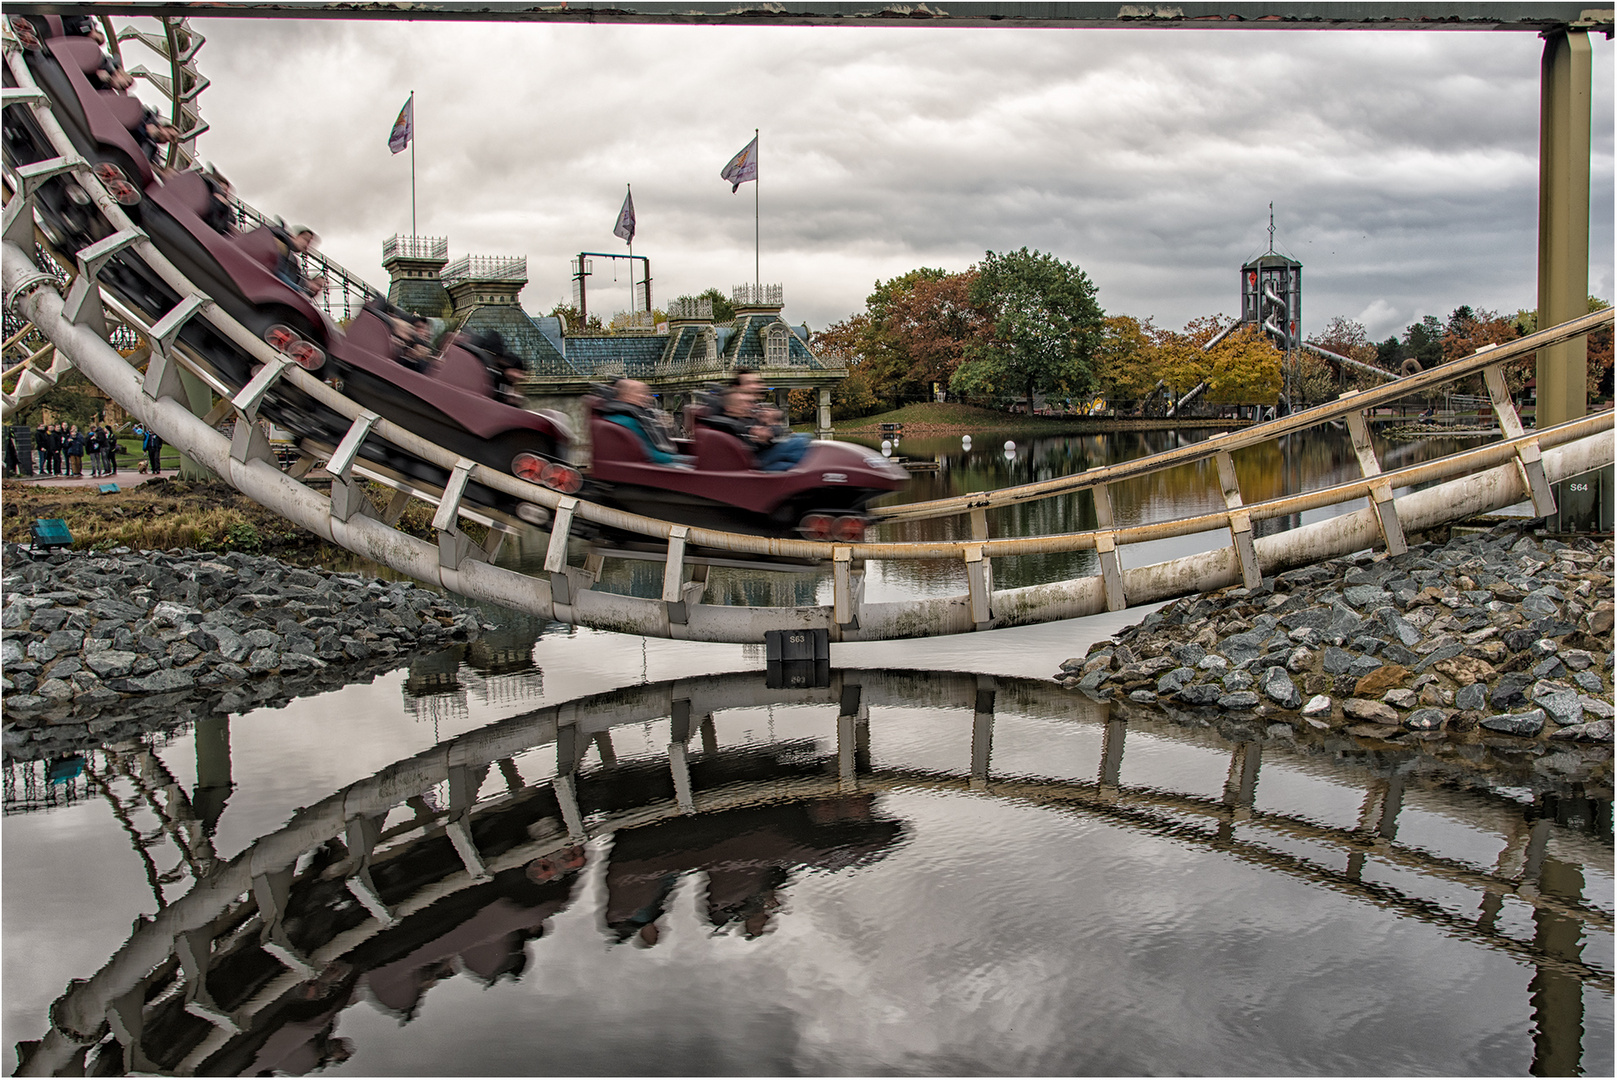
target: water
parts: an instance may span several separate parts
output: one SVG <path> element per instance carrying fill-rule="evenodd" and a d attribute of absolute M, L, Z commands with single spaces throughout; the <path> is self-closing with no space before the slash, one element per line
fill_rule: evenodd
<path fill-rule="evenodd" d="M 1546 790 L 1514 761 L 1488 759 L 1474 776 L 1435 756 L 1297 741 L 1288 729 L 1200 727 L 1114 716 L 1048 681 L 1060 661 L 1144 614 L 1139 610 L 983 635 L 833 646 L 829 687 L 770 690 L 761 649 L 623 637 L 512 618 L 482 641 L 335 692 L 53 761 L 6 761 L 3 1040 L 45 1040 L 33 1062 L 72 1072 L 74 1044 L 50 1020 L 94 1038 L 93 1071 L 328 1072 L 354 1074 L 1500 1074 L 1612 1073 L 1613 867 L 1609 801 Z M 105 1018 L 149 973 L 140 1049 L 127 1061 Z M 183 973 L 205 957 L 207 978 L 188 987 Z"/>

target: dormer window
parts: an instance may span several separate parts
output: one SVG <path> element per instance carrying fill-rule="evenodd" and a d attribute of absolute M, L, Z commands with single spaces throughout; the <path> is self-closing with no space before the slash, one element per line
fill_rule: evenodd
<path fill-rule="evenodd" d="M 771 367 L 786 366 L 789 361 L 789 331 L 785 323 L 775 322 L 764 331 L 764 361 L 766 366 Z"/>

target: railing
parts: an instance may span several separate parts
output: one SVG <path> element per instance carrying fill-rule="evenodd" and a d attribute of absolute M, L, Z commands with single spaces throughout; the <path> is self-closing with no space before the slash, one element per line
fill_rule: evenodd
<path fill-rule="evenodd" d="M 679 319 L 712 321 L 713 317 L 712 299 L 708 297 L 696 298 L 682 297 L 671 300 L 668 310 L 669 319 Z"/>
<path fill-rule="evenodd" d="M 467 255 L 448 264 L 441 273 L 441 280 L 446 287 L 466 281 L 524 282 L 528 280 L 526 257 L 500 257 Z"/>
<path fill-rule="evenodd" d="M 396 234 L 383 243 L 383 259 L 400 258 L 447 260 L 447 237 L 430 237 Z"/>
<path fill-rule="evenodd" d="M 783 286 L 779 284 L 737 284 L 732 288 L 732 302 L 737 308 L 746 307 L 780 307 L 784 306 L 783 293 Z"/>

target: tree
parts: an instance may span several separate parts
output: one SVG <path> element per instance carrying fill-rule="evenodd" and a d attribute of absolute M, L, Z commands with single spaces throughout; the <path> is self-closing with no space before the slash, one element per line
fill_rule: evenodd
<path fill-rule="evenodd" d="M 1093 357 L 1103 337 L 1104 313 L 1095 299 L 1095 288 L 1080 268 L 1051 256 L 1025 248 L 1005 254 L 986 252 L 970 290 L 971 301 L 992 325 L 992 334 L 972 344 L 950 383 L 953 391 L 967 396 L 990 397 L 1025 392 L 1030 413 L 1037 392 L 1089 395 L 1094 389 Z"/>
<path fill-rule="evenodd" d="M 693 298 L 698 300 L 707 299 L 711 301 L 714 321 L 720 323 L 733 321 L 735 317 L 735 310 L 731 298 L 723 293 L 716 287 L 710 287 Z"/>
<path fill-rule="evenodd" d="M 1305 351 L 1297 357 L 1291 375 L 1294 398 L 1312 404 L 1333 400 L 1341 389 L 1365 389 L 1379 385 L 1384 381 L 1364 372 Z M 1371 341 L 1365 327 L 1356 321 L 1337 315 L 1327 322 L 1324 329 L 1308 338 L 1309 344 L 1354 361 L 1396 372 L 1404 359 L 1401 347 L 1395 337 L 1379 345 Z"/>
<path fill-rule="evenodd" d="M 562 319 L 566 334 L 586 334 L 605 333 L 606 329 L 598 315 L 592 313 L 586 320 L 581 316 L 578 307 L 557 303 L 545 317 L 556 317 Z"/>
<path fill-rule="evenodd" d="M 913 374 L 917 368 L 926 369 L 926 363 L 918 364 L 912 353 L 916 337 L 927 336 L 919 328 L 927 322 L 926 303 L 915 298 L 915 290 L 933 285 L 950 277 L 944 269 L 922 267 L 884 282 L 878 280 L 867 298 L 862 352 L 867 365 L 864 370 L 874 394 L 896 405 L 908 400 L 928 400 L 931 388 Z"/>
<path fill-rule="evenodd" d="M 1209 349 L 1207 345 L 1230 320 L 1224 316 L 1204 316 L 1191 320 L 1181 332 L 1155 330 L 1151 358 L 1154 370 L 1166 383 L 1177 400 L 1202 382 L 1207 382 L 1206 399 L 1213 402 L 1272 403 L 1277 398 L 1281 382 L 1281 353 L 1258 325 L 1243 326 Z"/>
<path fill-rule="evenodd" d="M 900 385 L 919 388 L 924 399 L 930 399 L 933 384 L 946 388 L 967 352 L 986 341 L 990 328 L 988 321 L 972 302 L 970 292 L 977 276 L 974 271 L 919 279 L 910 288 L 892 297 L 885 306 L 879 333 L 891 351 Z"/>
<path fill-rule="evenodd" d="M 860 313 L 811 334 L 810 345 L 815 354 L 826 360 L 840 360 L 847 368 L 848 376 L 831 387 L 832 416 L 839 419 L 865 415 L 877 409 L 881 403 L 872 388 L 868 362 L 863 353 L 863 345 L 869 334 L 869 314 Z M 799 407 L 794 403 L 794 412 Z"/>
<path fill-rule="evenodd" d="M 1152 337 L 1156 330 L 1149 318 L 1143 322 L 1128 315 L 1112 315 L 1105 318 L 1101 340 L 1096 351 L 1094 368 L 1098 392 L 1113 401 L 1140 399 L 1151 390 L 1160 376 L 1156 368 Z"/>
<path fill-rule="evenodd" d="M 1407 327 L 1402 343 L 1403 359 L 1413 358 L 1424 368 L 1435 366 L 1443 361 L 1443 342 L 1447 328 L 1433 316 L 1427 315 L 1419 322 Z M 1467 313 L 1471 310 L 1464 308 Z"/>

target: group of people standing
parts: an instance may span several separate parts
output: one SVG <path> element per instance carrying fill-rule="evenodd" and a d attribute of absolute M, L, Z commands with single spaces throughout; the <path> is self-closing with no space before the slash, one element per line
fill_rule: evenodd
<path fill-rule="evenodd" d="M 87 427 L 81 432 L 77 425 L 65 423 L 40 424 L 34 431 L 34 452 L 37 457 L 37 476 L 83 477 L 84 458 L 89 457 L 92 477 L 116 474 L 118 443 L 112 427 L 104 425 Z"/>

